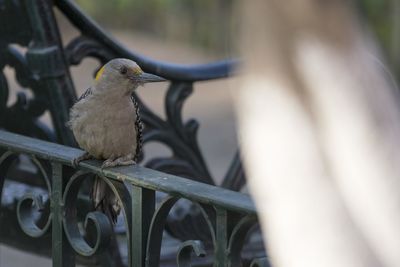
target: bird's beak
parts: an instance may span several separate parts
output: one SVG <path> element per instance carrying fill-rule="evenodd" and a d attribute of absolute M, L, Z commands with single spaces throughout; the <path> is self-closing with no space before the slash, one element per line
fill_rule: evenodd
<path fill-rule="evenodd" d="M 143 72 L 137 79 L 139 81 L 143 83 L 158 82 L 166 81 L 167 80 L 159 76 L 152 74 Z"/>

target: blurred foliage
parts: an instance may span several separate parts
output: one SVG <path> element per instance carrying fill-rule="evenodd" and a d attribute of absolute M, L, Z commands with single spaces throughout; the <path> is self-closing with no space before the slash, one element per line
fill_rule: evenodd
<path fill-rule="evenodd" d="M 392 70 L 398 81 L 400 81 L 400 0 L 358 0 L 358 8 L 365 23 L 366 22 L 380 44 L 388 62 Z"/>
<path fill-rule="evenodd" d="M 392 28 L 392 24 L 390 19 L 391 7 L 391 1 L 387 0 L 361 0 L 359 5 L 361 13 L 365 20 L 376 34 L 378 38 L 386 48 L 389 48 L 391 36 Z"/>
<path fill-rule="evenodd" d="M 229 0 L 121 0 L 75 0 L 79 5 L 97 21 L 101 22 L 101 26 L 145 32 L 148 34 L 154 34 L 162 38 L 180 41 L 184 41 L 209 50 L 223 52 L 227 49 L 231 49 L 229 45 L 229 33 L 232 32 L 232 7 L 235 1 Z"/>
<path fill-rule="evenodd" d="M 145 32 L 166 39 L 187 42 L 200 47 L 220 54 L 229 55 L 234 54 L 234 48 L 233 41 L 238 27 L 236 17 L 233 8 L 237 0 L 112 0 L 75 0 L 80 6 L 104 27 L 126 29 Z M 400 0 L 356 0 L 357 8 L 364 22 L 368 25 L 379 41 L 394 71 L 400 75 Z"/>

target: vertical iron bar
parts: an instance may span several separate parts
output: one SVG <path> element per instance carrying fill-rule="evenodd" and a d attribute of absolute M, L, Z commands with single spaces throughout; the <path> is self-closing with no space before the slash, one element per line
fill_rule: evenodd
<path fill-rule="evenodd" d="M 53 124 L 57 134 L 58 140 L 63 144 L 73 146 L 75 142 L 71 131 L 67 128 L 65 124 L 68 120 L 69 114 L 69 109 L 76 100 L 76 95 L 72 80 L 64 54 L 59 31 L 57 26 L 57 22 L 54 16 L 52 2 L 47 0 L 24 0 L 32 29 L 32 41 L 28 47 L 26 57 L 30 68 L 37 82 L 33 86 L 34 92 L 42 94 L 45 99 L 51 114 Z"/>
<path fill-rule="evenodd" d="M 150 223 L 155 210 L 155 191 L 147 189 L 136 186 L 132 186 L 131 196 L 132 198 L 132 227 L 131 231 L 132 235 L 131 244 L 131 266 L 138 267 L 142 267 L 145 263 L 147 240 L 149 232 Z"/>
<path fill-rule="evenodd" d="M 63 200 L 62 198 L 63 186 L 62 165 L 58 163 L 52 163 L 52 188 L 51 199 L 52 233 L 52 267 L 70 267 L 75 266 L 75 260 L 74 255 L 63 230 L 63 224 L 62 220 L 63 216 Z"/>
<path fill-rule="evenodd" d="M 228 243 L 228 233 L 227 220 L 228 214 L 227 210 L 223 209 L 224 208 L 217 207 L 216 210 L 216 238 L 215 257 L 214 266 L 217 267 L 226 267 L 228 262 L 226 256 L 226 251 Z"/>

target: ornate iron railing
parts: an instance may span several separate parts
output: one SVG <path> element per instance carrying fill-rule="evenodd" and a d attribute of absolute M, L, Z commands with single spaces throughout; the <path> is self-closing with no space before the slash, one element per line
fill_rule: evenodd
<path fill-rule="evenodd" d="M 159 142 L 171 149 L 172 153 L 168 158 L 154 156 L 141 164 L 148 168 L 164 172 L 160 173 L 139 167 L 124 168 L 125 174 L 114 171 L 100 173 L 115 193 L 124 199 L 124 226 L 110 227 L 100 213 L 91 213 L 92 208 L 87 198 L 91 176 L 100 172 L 95 162 L 82 164 L 78 173 L 70 167 L 70 160 L 79 150 L 15 136 L 1 131 L 2 147 L 6 148 L 1 161 L 0 186 L 2 199 L 0 203 L 0 242 L 39 254 L 49 255 L 49 246 L 43 245 L 53 243 L 52 249 L 55 266 L 68 266 L 72 261 L 73 250 L 78 251 L 78 260 L 93 259 L 112 266 L 131 264 L 147 255 L 150 266 L 156 265 L 162 237 L 161 225 L 165 224 L 166 235 L 177 242 L 162 246 L 166 255 L 165 248 L 172 248 L 184 240 L 202 240 L 208 256 L 198 262 L 204 264 L 214 261 L 222 266 L 226 263 L 239 264 L 239 242 L 230 240 L 244 238 L 243 229 L 254 223 L 254 208 L 247 209 L 243 203 L 250 203 L 248 197 L 214 187 L 216 180 L 223 181 L 219 185 L 224 188 L 240 192 L 245 183 L 244 175 L 238 150 L 234 155 L 231 165 L 222 179 L 214 179 L 210 174 L 197 140 L 198 121 L 192 119 L 186 122 L 182 118 L 182 107 L 192 93 L 195 82 L 223 78 L 231 75 L 237 64 L 235 60 L 227 60 L 201 65 L 181 65 L 155 61 L 128 50 L 102 30 L 99 26 L 83 13 L 72 0 L 0 0 L 0 129 L 70 146 L 76 145 L 71 132 L 65 126 L 68 116 L 68 111 L 76 99 L 76 93 L 69 69 L 88 57 L 96 58 L 102 64 L 115 57 L 123 57 L 133 59 L 147 72 L 157 74 L 171 81 L 165 99 L 165 120 L 153 112 L 137 97 L 145 126 L 144 143 Z M 54 11 L 56 7 L 80 33 L 66 45 L 62 44 Z M 9 88 L 7 78 L 3 71 L 6 66 L 15 70 L 15 79 L 22 89 L 18 93 L 16 103 L 9 103 Z M 188 252 L 194 249 L 197 254 L 201 252 L 199 241 L 182 243 L 179 254 L 181 262 L 187 262 Z M 242 251 L 245 261 L 262 255 L 264 249 L 259 235 L 258 243 Z M 10 177 L 26 186 L 14 194 L 9 193 L 19 185 L 14 183 L 8 186 L 6 178 Z M 51 116 L 52 126 L 42 123 L 39 119 L 47 110 Z M 129 240 L 124 252 L 130 257 L 122 255 L 120 235 Z M 105 240 L 110 237 L 109 249 L 101 253 Z M 28 235 L 22 234 L 14 226 L 18 222 Z M 151 234 L 148 247 L 144 246 L 148 230 Z M 43 212 L 33 212 L 30 208 L 32 203 Z M 83 240 L 81 234 L 85 225 L 88 227 Z M 191 180 L 170 176 L 164 173 L 182 176 Z M 83 216 L 83 224 L 75 219 Z M 150 226 L 150 220 L 155 220 L 154 226 Z M 157 192 L 165 192 L 172 196 L 163 195 Z M 35 195 L 43 194 L 42 200 Z M 53 235 L 49 234 L 51 224 Z M 61 229 L 68 235 L 63 236 Z"/>
<path fill-rule="evenodd" d="M 190 201 L 197 207 L 191 212 L 197 212 L 203 218 L 202 222 L 208 231 L 203 233 L 203 240 L 186 240 L 177 247 L 176 266 L 191 266 L 191 256 L 193 252 L 198 257 L 206 257 L 206 251 L 211 251 L 213 266 L 242 266 L 241 252 L 249 232 L 257 222 L 256 211 L 252 202 L 247 195 L 137 166 L 121 167 L 108 170 L 101 170 L 99 161 L 87 161 L 80 163 L 78 169 L 72 169 L 72 160 L 81 154 L 81 150 L 22 136 L 0 130 L 0 193 L 9 169 L 22 154 L 28 156 L 36 166 L 45 182 L 45 192 L 37 193 L 28 192 L 19 199 L 17 205 L 18 222 L 24 233 L 33 238 L 43 238 L 51 228 L 52 256 L 53 266 L 75 266 L 75 252 L 87 258 L 109 248 L 113 229 L 108 218 L 101 212 L 83 212 L 79 193 L 83 183 L 93 175 L 97 175 L 106 181 L 108 185 L 122 203 L 123 209 L 123 221 L 126 231 L 128 253 L 127 266 L 159 266 L 161 244 L 168 214 L 180 198 Z M 253 259 L 253 266 L 266 266 L 266 259 Z M 156 206 L 156 192 L 164 192 L 163 200 Z"/>

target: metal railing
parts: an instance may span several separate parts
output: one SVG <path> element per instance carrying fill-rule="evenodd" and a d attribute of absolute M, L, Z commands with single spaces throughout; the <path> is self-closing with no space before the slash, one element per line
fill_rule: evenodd
<path fill-rule="evenodd" d="M 114 229 L 109 220 L 104 214 L 97 211 L 89 211 L 80 222 L 79 216 L 82 208 L 79 204 L 80 190 L 84 182 L 90 179 L 90 175 L 97 175 L 105 180 L 122 204 L 123 210 L 123 220 L 126 230 L 126 243 L 128 253 L 127 266 L 159 266 L 161 245 L 168 215 L 178 200 L 185 199 L 194 203 L 209 231 L 205 236 L 211 236 L 209 245 L 207 240 L 187 240 L 180 243 L 177 251 L 176 266 L 191 266 L 191 254 L 201 257 L 206 256 L 206 251 L 210 251 L 214 266 L 242 266 L 241 252 L 249 231 L 257 222 L 255 206 L 247 195 L 137 166 L 120 167 L 104 170 L 100 169 L 100 162 L 94 160 L 81 162 L 77 169 L 73 169 L 72 161 L 83 152 L 78 149 L 39 140 L 0 130 L 0 191 L 7 176 L 7 170 L 20 155 L 27 155 L 37 167 L 45 181 L 48 198 L 33 192 L 27 192 L 18 201 L 16 210 L 19 224 L 24 233 L 34 238 L 39 238 L 51 229 L 52 255 L 53 266 L 75 266 L 75 254 L 88 257 L 107 249 Z M 38 212 L 46 214 L 47 218 L 40 227 L 36 219 Z M 255 259 L 252 264 L 257 267 L 267 263 L 265 259 Z M 166 192 L 162 201 L 156 201 L 156 192 Z"/>
<path fill-rule="evenodd" d="M 238 148 L 223 178 L 214 178 L 208 168 L 197 139 L 199 124 L 194 118 L 185 122 L 182 110 L 197 81 L 212 80 L 231 76 L 238 67 L 238 60 L 225 60 L 201 65 L 179 65 L 150 59 L 126 48 L 104 31 L 71 0 L 20 0 L 4 2 L 0 9 L 0 48 L 0 128 L 13 132 L 49 141 L 45 142 L 0 131 L 0 243 L 42 255 L 52 256 L 54 266 L 72 266 L 83 259 L 101 260 L 102 266 L 158 266 L 161 258 L 161 264 L 168 266 L 189 266 L 191 253 L 198 255 L 191 262 L 198 265 L 233 266 L 248 265 L 255 259 L 265 255 L 260 234 L 251 234 L 257 222 L 254 207 L 248 196 L 233 192 L 242 190 L 245 185 L 245 177 Z M 159 75 L 170 81 L 165 97 L 165 116 L 158 115 L 143 103 L 138 95 L 134 95 L 140 106 L 142 119 L 145 125 L 144 144 L 159 142 L 171 150 L 171 156 L 154 155 L 141 164 L 148 168 L 134 166 L 101 171 L 97 161 L 85 161 L 75 170 L 70 162 L 83 151 L 70 147 L 76 145 L 70 130 L 65 127 L 69 109 L 76 100 L 76 93 L 69 68 L 89 57 L 97 59 L 101 65 L 116 57 L 125 57 L 136 61 L 145 71 Z M 89 198 L 90 183 L 95 175 L 100 176 L 117 196 L 124 207 L 117 226 L 112 226 L 104 214 L 94 211 Z M 67 45 L 62 44 L 54 12 L 57 8 L 79 32 Z M 2 72 L 7 65 L 16 72 L 16 81 L 24 90 L 19 91 L 15 103 L 9 105 L 8 77 Z M 38 119 L 47 111 L 52 119 L 51 128 Z M 258 237 L 256 246 L 247 246 L 254 236 Z M 255 260 L 254 264 L 266 264 L 266 260 Z M 165 174 L 166 172 L 186 177 L 192 180 Z M 13 195 L 14 189 L 20 186 L 22 190 Z M 29 89 L 31 94 L 26 94 L 25 89 Z M 127 253 L 122 252 L 121 243 Z M 22 51 L 15 44 L 27 50 Z M 166 238 L 175 242 L 167 243 Z M 55 142 L 70 146 L 57 145 Z M 223 189 L 212 185 L 220 185 Z"/>

